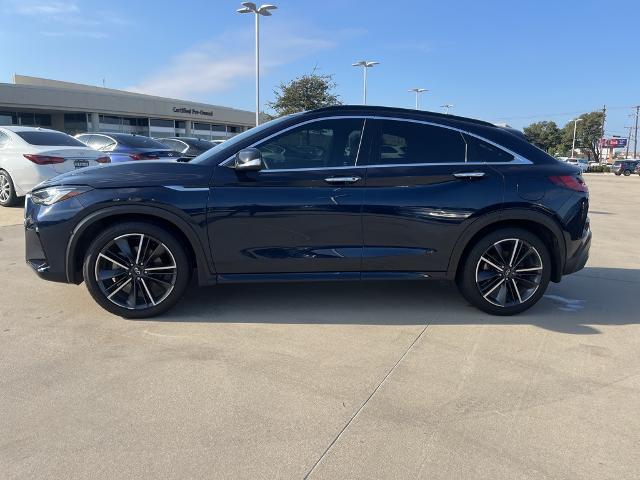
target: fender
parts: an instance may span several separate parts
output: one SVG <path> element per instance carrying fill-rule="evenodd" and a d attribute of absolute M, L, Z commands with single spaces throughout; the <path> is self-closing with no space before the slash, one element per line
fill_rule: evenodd
<path fill-rule="evenodd" d="M 536 223 L 545 227 L 552 233 L 560 249 L 554 249 L 549 252 L 558 266 L 557 274 L 553 278 L 554 281 L 559 281 L 563 271 L 566 258 L 566 247 L 565 238 L 558 222 L 551 214 L 541 210 L 537 210 L 516 208 L 509 208 L 502 210 L 488 213 L 480 217 L 467 227 L 457 241 L 453 249 L 450 259 L 447 271 L 447 280 L 455 280 L 459 263 L 466 248 L 473 237 L 481 230 L 493 224 L 510 220 L 519 221 L 528 221 Z"/>
<path fill-rule="evenodd" d="M 74 260 L 78 242 L 84 232 L 97 221 L 110 217 L 126 214 L 142 214 L 154 217 L 170 222 L 186 236 L 195 254 L 199 285 L 210 285 L 216 283 L 216 276 L 212 269 L 212 263 L 208 248 L 204 249 L 198 236 L 189 223 L 171 211 L 158 207 L 152 206 L 128 204 L 108 207 L 97 210 L 84 218 L 73 230 L 67 245 L 65 261 L 66 276 L 69 283 L 79 283 L 76 278 Z"/>

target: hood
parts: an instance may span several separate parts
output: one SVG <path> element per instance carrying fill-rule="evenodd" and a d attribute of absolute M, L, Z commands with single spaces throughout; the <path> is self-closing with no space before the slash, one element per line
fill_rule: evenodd
<path fill-rule="evenodd" d="M 149 187 L 174 185 L 195 188 L 208 187 L 213 168 L 212 166 L 177 162 L 155 161 L 144 161 L 109 164 L 102 166 L 79 169 L 52 178 L 40 184 L 37 188 L 66 185 L 84 185 L 96 188 L 118 188 Z"/>

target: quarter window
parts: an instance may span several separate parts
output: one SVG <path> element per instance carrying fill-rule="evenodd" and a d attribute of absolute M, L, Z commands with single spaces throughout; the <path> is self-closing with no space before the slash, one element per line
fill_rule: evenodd
<path fill-rule="evenodd" d="M 398 164 L 448 163 L 465 163 L 465 142 L 461 133 L 454 130 L 419 123 L 393 120 L 382 120 L 378 122 L 378 144 L 377 153 L 373 155 L 371 163 L 375 165 Z"/>
<path fill-rule="evenodd" d="M 322 120 L 298 127 L 284 133 L 257 146 L 261 152 L 266 169 L 328 168 L 346 166 L 354 166 L 357 161 L 357 157 L 364 124 L 364 119 L 332 119 L 328 120 Z"/>
<path fill-rule="evenodd" d="M 111 146 L 115 145 L 115 141 L 111 138 L 106 136 L 100 135 L 93 135 L 92 138 L 87 141 L 88 146 L 94 149 L 99 150 Z"/>
<path fill-rule="evenodd" d="M 10 137 L 4 133 L 2 132 L 0 132 L 0 147 L 4 147 L 6 145 L 10 142 Z"/>
<path fill-rule="evenodd" d="M 465 139 L 467 143 L 467 162 L 485 162 L 489 163 L 508 162 L 514 160 L 514 156 L 507 152 L 484 141 L 466 134 Z"/>

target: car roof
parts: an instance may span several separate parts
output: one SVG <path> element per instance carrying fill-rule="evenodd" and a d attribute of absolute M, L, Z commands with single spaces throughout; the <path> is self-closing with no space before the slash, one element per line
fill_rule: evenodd
<path fill-rule="evenodd" d="M 6 126 L 0 126 L 0 128 L 5 129 L 9 131 L 15 132 L 32 131 L 40 131 L 49 132 L 64 133 L 57 130 L 49 129 L 38 127 L 18 126 L 12 125 L 8 125 Z"/>
<path fill-rule="evenodd" d="M 353 114 L 364 115 L 371 115 L 413 117 L 417 119 L 421 119 L 430 118 L 437 121 L 456 122 L 456 121 L 475 124 L 498 129 L 503 129 L 514 130 L 509 128 L 501 127 L 486 121 L 460 116 L 429 111 L 385 106 L 363 105 L 340 105 L 336 106 L 324 107 L 306 112 L 309 113 L 333 113 L 343 115 Z"/>

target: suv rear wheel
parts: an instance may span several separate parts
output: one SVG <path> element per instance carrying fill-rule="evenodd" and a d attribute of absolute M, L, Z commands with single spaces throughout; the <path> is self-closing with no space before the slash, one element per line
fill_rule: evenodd
<path fill-rule="evenodd" d="M 540 238 L 526 230 L 515 228 L 496 230 L 482 238 L 472 247 L 458 276 L 458 286 L 463 296 L 472 304 L 485 312 L 497 315 L 513 315 L 528 309 L 540 299 L 546 290 L 551 276 L 551 259 L 547 248 Z"/>
<path fill-rule="evenodd" d="M 97 236 L 88 249 L 83 266 L 83 276 L 88 289 L 95 301 L 109 312 L 127 318 L 144 318 L 158 315 L 165 312 L 176 304 L 183 294 L 191 277 L 191 270 L 187 256 L 183 248 L 173 235 L 164 229 L 151 224 L 139 222 L 129 222 L 110 227 Z"/>
<path fill-rule="evenodd" d="M 625 175 L 623 176 L 629 176 L 631 175 L 631 171 L 629 170 L 624 170 L 623 174 Z"/>

